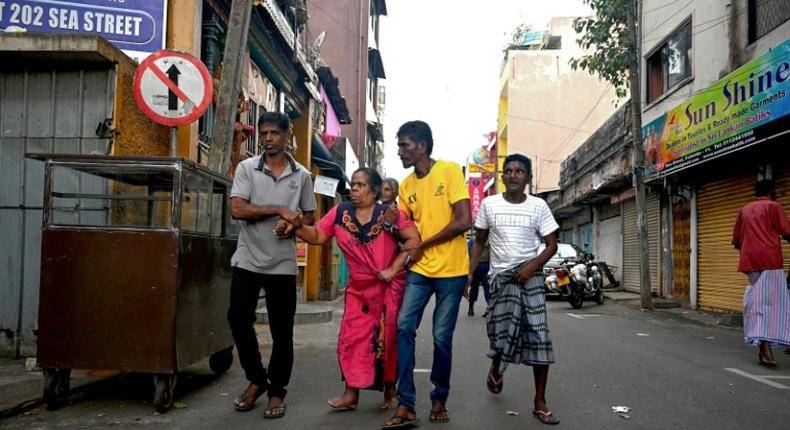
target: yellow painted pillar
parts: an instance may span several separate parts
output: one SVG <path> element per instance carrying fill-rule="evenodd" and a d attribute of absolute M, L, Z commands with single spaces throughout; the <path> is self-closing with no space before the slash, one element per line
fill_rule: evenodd
<path fill-rule="evenodd" d="M 191 0 L 170 0 L 168 3 L 166 45 L 167 49 L 173 49 L 186 52 L 200 59 L 201 53 L 202 9 L 202 2 Z M 178 128 L 178 155 L 193 160 L 197 160 L 199 128 L 198 121 Z"/>
<path fill-rule="evenodd" d="M 308 107 L 303 111 L 301 116 L 292 121 L 293 127 L 293 131 L 297 146 L 295 156 L 296 160 L 312 172 L 311 154 L 312 126 L 310 119 L 315 105 L 314 101 L 310 100 Z M 318 299 L 321 258 L 321 246 L 308 245 L 304 278 L 303 299 L 309 301 Z M 316 218 L 320 217 L 321 211 L 320 206 L 316 212 Z"/>

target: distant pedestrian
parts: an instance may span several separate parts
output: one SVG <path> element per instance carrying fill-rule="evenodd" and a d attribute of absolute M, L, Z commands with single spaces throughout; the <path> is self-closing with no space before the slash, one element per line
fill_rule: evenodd
<path fill-rule="evenodd" d="M 504 160 L 502 178 L 506 191 L 502 194 L 487 197 L 483 200 L 475 222 L 477 233 L 473 247 L 470 268 L 480 261 L 484 243 L 489 242 L 491 250 L 491 262 L 492 296 L 486 314 L 486 324 L 490 347 L 488 355 L 492 362 L 487 378 L 487 388 L 496 395 L 503 390 L 504 373 L 509 363 L 532 365 L 535 388 L 533 415 L 545 424 L 559 424 L 559 419 L 547 408 L 545 396 L 549 367 L 554 361 L 553 346 L 548 330 L 542 267 L 557 251 L 557 232 L 559 227 L 545 201 L 537 197 L 525 193 L 526 186 L 531 180 L 531 161 L 521 154 L 510 154 Z M 546 244 L 545 249 L 538 255 L 541 237 Z"/>
<path fill-rule="evenodd" d="M 263 418 L 281 418 L 286 412 L 284 400 L 293 365 L 293 328 L 296 305 L 296 276 L 297 272 L 295 243 L 293 239 L 279 239 L 274 231 L 279 219 L 311 225 L 314 221 L 313 212 L 316 207 L 310 173 L 285 152 L 291 136 L 291 122 L 284 113 L 266 112 L 258 120 L 259 142 L 264 149 L 264 154 L 243 160 L 236 169 L 231 194 L 231 212 L 234 219 L 241 220 L 237 248 L 230 261 L 233 267 L 228 318 L 240 361 L 249 385 L 235 401 L 235 408 L 241 412 L 253 409 L 255 400 L 268 390 L 269 401 Z M 261 287 L 266 291 L 266 305 L 273 344 L 268 369 L 263 366 L 254 327 L 256 309 Z"/>
<path fill-rule="evenodd" d="M 768 367 L 777 365 L 770 347 L 778 345 L 790 345 L 790 297 L 783 267 L 783 259 L 781 245 L 781 238 L 790 241 L 790 222 L 781 204 L 775 201 L 775 188 L 772 180 L 759 180 L 755 188 L 756 200 L 740 209 L 734 226 L 732 243 L 740 252 L 738 270 L 746 274 L 749 281 L 744 297 L 744 319 L 745 339 L 748 344 L 759 345 L 758 357 L 759 363 Z"/>
<path fill-rule="evenodd" d="M 480 287 L 482 287 L 485 301 L 488 305 L 491 296 L 488 275 L 490 267 L 490 247 L 488 241 L 484 245 L 479 261 L 473 272 L 468 277 L 467 288 L 464 294 L 468 301 L 468 316 L 474 316 L 474 305 L 478 298 Z M 468 249 L 471 256 L 476 230 L 472 229 L 467 242 Z"/>
<path fill-rule="evenodd" d="M 417 225 L 422 241 L 418 247 L 404 246 L 413 262 L 407 275 L 407 283 L 398 319 L 398 409 L 390 419 L 386 420 L 382 428 L 402 428 L 416 424 L 416 390 L 414 382 L 416 332 L 431 297 L 436 296 L 432 323 L 434 352 L 430 378 L 434 388 L 430 395 L 432 406 L 429 418 L 430 422 L 448 422 L 450 418 L 446 404 L 449 396 L 452 359 L 452 345 L 459 307 L 467 279 L 469 260 L 463 233 L 471 227 L 471 208 L 463 174 L 459 165 L 451 162 L 432 159 L 433 139 L 430 127 L 423 121 L 411 121 L 403 124 L 397 132 L 399 156 L 405 169 L 414 166 L 414 171 L 402 182 L 399 192 L 399 206 Z"/>

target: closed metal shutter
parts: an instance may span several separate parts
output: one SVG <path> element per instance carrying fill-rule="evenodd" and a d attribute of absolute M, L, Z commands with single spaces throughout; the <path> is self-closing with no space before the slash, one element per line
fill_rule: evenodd
<path fill-rule="evenodd" d="M 746 276 L 737 270 L 739 253 L 731 244 L 733 228 L 739 209 L 754 200 L 754 187 L 756 176 L 753 172 L 703 183 L 699 186 L 697 195 L 698 239 L 698 303 L 701 309 L 724 311 L 742 311 L 743 295 L 748 282 Z"/>
<path fill-rule="evenodd" d="M 777 195 L 777 201 L 783 205 L 786 215 L 790 216 L 790 163 L 788 163 L 783 166 L 778 166 L 779 168 L 775 170 L 774 179 L 775 179 Z M 786 272 L 790 269 L 790 244 L 786 241 L 782 240 L 783 246 L 784 267 Z"/>
<path fill-rule="evenodd" d="M 635 292 L 640 292 L 640 250 L 638 236 L 636 199 L 623 202 L 623 261 L 622 284 L 624 289 Z M 650 266 L 651 276 L 651 290 L 656 293 L 659 291 L 660 279 L 659 265 L 660 257 L 660 222 L 659 199 L 658 194 L 650 192 L 647 195 L 647 219 Z"/>

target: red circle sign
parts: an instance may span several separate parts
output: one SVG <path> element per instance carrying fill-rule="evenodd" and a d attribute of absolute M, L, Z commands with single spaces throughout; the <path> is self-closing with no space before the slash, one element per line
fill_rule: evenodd
<path fill-rule="evenodd" d="M 136 69 L 133 87 L 134 98 L 142 111 L 155 122 L 169 126 L 179 126 L 194 122 L 205 112 L 212 100 L 213 92 L 212 80 L 208 70 L 200 60 L 189 54 L 170 50 L 161 50 L 145 58 Z"/>

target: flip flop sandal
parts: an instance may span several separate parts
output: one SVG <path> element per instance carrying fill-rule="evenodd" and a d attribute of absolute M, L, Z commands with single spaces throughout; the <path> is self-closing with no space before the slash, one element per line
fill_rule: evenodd
<path fill-rule="evenodd" d="M 235 409 L 242 412 L 248 411 L 254 408 L 255 403 L 259 397 L 265 393 L 266 389 L 259 388 L 255 395 L 248 395 L 246 390 L 234 401 Z"/>
<path fill-rule="evenodd" d="M 544 424 L 551 425 L 556 425 L 560 422 L 558 418 L 550 411 L 534 410 L 533 415 L 540 421 Z"/>
<path fill-rule="evenodd" d="M 490 392 L 494 394 L 498 394 L 502 392 L 503 388 L 504 380 L 504 375 L 501 375 L 498 381 L 493 375 L 493 366 L 489 371 L 487 379 L 487 387 Z"/>
<path fill-rule="evenodd" d="M 429 421 L 432 423 L 446 423 L 450 421 L 449 415 L 448 413 L 447 418 L 438 418 L 438 415 L 446 414 L 450 411 L 443 405 L 439 410 L 432 410 L 429 416 Z"/>
<path fill-rule="evenodd" d="M 327 400 L 327 402 L 331 408 L 335 411 L 339 412 L 346 411 L 354 411 L 356 410 L 358 405 L 357 404 L 349 405 L 341 405 L 333 404 L 331 400 Z"/>
<path fill-rule="evenodd" d="M 274 419 L 281 418 L 285 415 L 286 409 L 286 405 L 284 402 L 279 405 L 271 408 L 267 408 L 263 415 L 264 419 Z"/>
<path fill-rule="evenodd" d="M 417 426 L 420 421 L 415 417 L 414 419 L 410 419 L 407 417 L 396 413 L 388 420 L 392 424 L 385 424 L 380 427 L 381 430 L 386 430 L 405 429 Z"/>
<path fill-rule="evenodd" d="M 770 368 L 776 367 L 777 363 L 776 361 L 768 360 L 764 358 L 761 352 L 758 352 L 758 356 L 759 364 Z"/>

